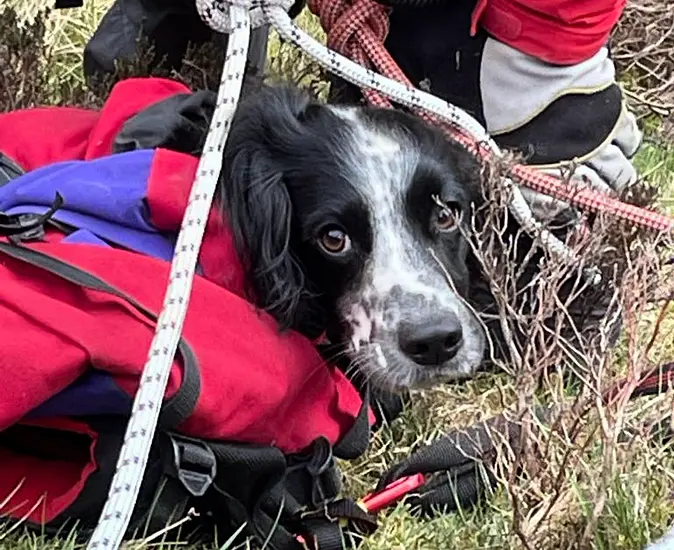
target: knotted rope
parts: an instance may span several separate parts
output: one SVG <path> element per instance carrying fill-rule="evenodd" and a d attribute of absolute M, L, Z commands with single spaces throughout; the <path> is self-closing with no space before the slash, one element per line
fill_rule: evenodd
<path fill-rule="evenodd" d="M 384 46 L 388 31 L 388 9 L 373 0 L 321 0 L 308 0 L 308 8 L 319 17 L 321 24 L 327 35 L 328 46 L 359 63 L 411 88 L 413 85 L 399 67 Z M 673 231 L 674 220 L 659 213 L 632 205 L 584 186 L 570 185 L 555 177 L 541 172 L 529 166 L 518 164 L 511 167 L 511 175 L 516 182 L 534 191 L 550 196 L 586 211 L 608 213 L 633 224 L 657 231 Z M 488 158 L 499 150 L 491 144 L 487 147 L 463 128 L 449 125 L 432 113 L 417 111 L 418 115 L 428 122 L 440 126 L 449 136 L 483 158 Z M 381 107 L 392 107 L 391 102 L 381 95 L 368 89 L 363 89 L 364 96 L 370 104 Z"/>
<path fill-rule="evenodd" d="M 479 123 L 465 112 L 442 100 L 413 87 L 383 47 L 383 41 L 388 31 L 387 10 L 371 0 L 359 0 L 347 10 L 348 5 L 325 0 L 320 11 L 325 24 L 334 34 L 330 44 L 346 53 L 353 61 L 319 43 L 295 25 L 286 12 L 293 5 L 293 0 L 196 0 L 198 10 L 203 20 L 216 31 L 230 34 L 215 110 L 176 244 L 162 310 L 143 371 L 106 503 L 87 549 L 118 549 L 126 532 L 138 496 L 172 365 L 185 318 L 200 248 L 221 168 L 224 146 L 241 91 L 251 30 L 269 23 L 282 38 L 295 44 L 326 69 L 363 89 L 369 101 L 378 106 L 392 106 L 388 98 L 417 112 L 427 120 L 438 123 L 456 139 L 480 155 L 501 155 L 500 150 Z M 634 223 L 658 230 L 671 230 L 674 221 L 655 213 L 638 209 L 590 191 L 567 190 L 564 183 L 519 165 L 512 172 L 515 179 L 522 184 L 592 211 L 606 210 Z M 511 210 L 520 224 L 547 246 L 553 254 L 568 258 L 569 250 L 536 221 L 518 187 L 508 180 L 512 193 Z M 393 78 L 383 77 L 369 67 Z M 318 10 L 317 0 L 312 5 Z"/>

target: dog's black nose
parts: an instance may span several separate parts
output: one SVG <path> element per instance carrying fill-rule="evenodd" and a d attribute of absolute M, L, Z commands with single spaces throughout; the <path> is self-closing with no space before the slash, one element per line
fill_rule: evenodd
<path fill-rule="evenodd" d="M 419 365 L 430 366 L 439 366 L 454 357 L 462 345 L 462 331 L 461 324 L 456 315 L 450 313 L 445 315 L 440 319 L 402 326 L 399 332 L 399 344 L 402 352 Z"/>

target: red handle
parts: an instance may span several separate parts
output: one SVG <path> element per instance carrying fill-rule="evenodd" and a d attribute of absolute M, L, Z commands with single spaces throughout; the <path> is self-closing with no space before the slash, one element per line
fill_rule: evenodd
<path fill-rule="evenodd" d="M 368 512 L 373 514 L 393 504 L 409 493 L 418 488 L 425 483 L 425 477 L 422 473 L 401 478 L 385 487 L 382 491 L 370 494 L 361 499 L 360 503 L 366 508 Z"/>

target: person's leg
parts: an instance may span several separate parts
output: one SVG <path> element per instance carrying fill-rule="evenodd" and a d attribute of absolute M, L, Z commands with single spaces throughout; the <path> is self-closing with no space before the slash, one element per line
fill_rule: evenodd
<path fill-rule="evenodd" d="M 115 69 L 115 62 L 119 60 L 131 60 L 140 54 L 138 40 L 144 38 L 154 50 L 152 64 L 164 66 L 169 69 L 179 68 L 188 43 L 202 43 L 210 39 L 211 35 L 210 29 L 201 21 L 194 3 L 187 0 L 116 0 L 104 17 L 84 49 L 84 72 L 88 78 L 113 73 Z"/>
<path fill-rule="evenodd" d="M 102 20 L 99 26 L 85 48 L 84 55 L 84 73 L 88 79 L 114 73 L 116 60 L 130 60 L 139 55 L 138 39 L 143 36 L 154 49 L 152 64 L 175 70 L 179 70 L 189 44 L 203 44 L 211 39 L 214 33 L 201 19 L 192 0 L 116 0 Z M 248 70 L 251 75 L 261 76 L 265 72 L 268 34 L 268 25 L 252 30 L 248 58 Z M 227 46 L 228 35 L 220 35 L 217 41 L 224 50 Z"/>

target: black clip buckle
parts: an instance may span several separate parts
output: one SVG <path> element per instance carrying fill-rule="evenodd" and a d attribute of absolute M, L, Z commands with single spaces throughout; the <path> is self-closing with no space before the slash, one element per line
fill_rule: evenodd
<path fill-rule="evenodd" d="M 214 452 L 205 442 L 174 434 L 170 434 L 174 455 L 174 462 L 177 476 L 189 493 L 196 498 L 204 495 L 213 482 L 217 471 L 217 462 Z"/>
<path fill-rule="evenodd" d="M 54 200 L 48 211 L 42 214 L 32 214 L 32 213 L 8 215 L 0 211 L 0 235 L 7 236 L 18 242 L 18 241 L 41 240 L 44 238 L 44 224 L 51 219 L 56 212 L 64 203 L 63 197 L 57 192 Z"/>

